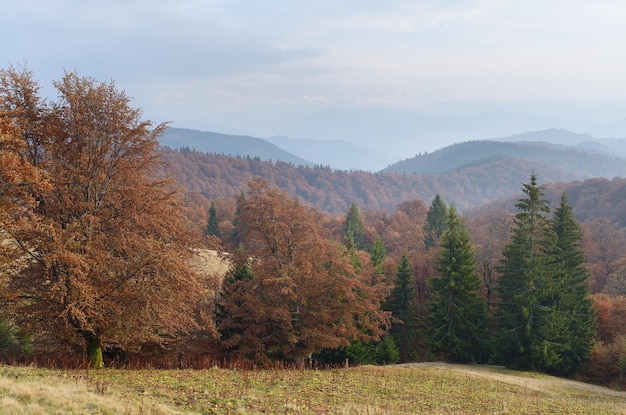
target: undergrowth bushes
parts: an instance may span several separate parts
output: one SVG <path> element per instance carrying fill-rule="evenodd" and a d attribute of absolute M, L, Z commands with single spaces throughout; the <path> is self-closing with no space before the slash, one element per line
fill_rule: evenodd
<path fill-rule="evenodd" d="M 579 375 L 580 379 L 592 383 L 615 387 L 623 388 L 626 384 L 626 379 L 624 375 L 626 367 L 626 338 L 621 337 L 609 343 L 599 342 L 595 344 L 587 361 L 582 371 Z"/>

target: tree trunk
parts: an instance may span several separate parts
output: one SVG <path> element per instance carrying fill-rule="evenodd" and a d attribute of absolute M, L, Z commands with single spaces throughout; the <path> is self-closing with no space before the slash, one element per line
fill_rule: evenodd
<path fill-rule="evenodd" d="M 89 362 L 89 368 L 95 369 L 99 369 L 103 368 L 103 360 L 101 343 L 99 337 L 92 333 L 84 333 L 84 337 L 86 341 L 88 364 Z"/>

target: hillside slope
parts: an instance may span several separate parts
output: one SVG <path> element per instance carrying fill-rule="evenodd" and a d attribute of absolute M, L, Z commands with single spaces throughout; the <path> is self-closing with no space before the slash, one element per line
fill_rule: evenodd
<path fill-rule="evenodd" d="M 545 198 L 553 208 L 557 206 L 564 191 L 568 198 L 568 203 L 572 205 L 576 219 L 581 222 L 589 221 L 600 218 L 605 218 L 621 227 L 626 227 L 626 178 L 615 178 L 611 180 L 604 178 L 594 178 L 581 181 L 546 183 L 542 180 L 542 185 Z M 521 195 L 519 191 L 509 197 L 474 208 L 467 209 L 465 213 L 470 216 L 480 213 L 485 210 L 500 209 L 516 212 L 515 204 Z"/>
<path fill-rule="evenodd" d="M 300 157 L 296 156 L 273 144 L 265 140 L 255 137 L 239 135 L 232 135 L 210 132 L 178 128 L 168 128 L 159 139 L 161 145 L 174 149 L 187 149 L 201 152 L 232 156 L 250 157 L 252 158 L 257 157 L 265 161 L 281 161 L 298 165 L 312 165 L 313 163 Z"/>
<path fill-rule="evenodd" d="M 375 414 L 443 413 L 466 414 L 501 413 L 530 414 L 622 414 L 626 412 L 626 394 L 596 386 L 535 373 L 519 372 L 488 366 L 429 363 L 401 366 L 364 366 L 353 368 L 325 370 L 229 370 L 214 368 L 204 370 L 121 370 L 109 369 L 87 373 L 83 371 L 55 371 L 26 367 L 0 367 L 0 413 L 15 414 L 48 413 L 80 414 L 89 413 L 167 414 L 190 413 L 288 413 L 309 414 L 332 413 Z"/>
<path fill-rule="evenodd" d="M 248 181 L 257 176 L 299 198 L 303 203 L 333 214 L 345 214 L 353 201 L 360 208 L 380 210 L 393 210 L 400 201 L 419 199 L 429 202 L 438 192 L 447 204 L 454 203 L 460 211 L 519 194 L 521 183 L 527 182 L 532 171 L 539 177 L 541 183 L 558 182 L 569 182 L 575 179 L 570 172 L 526 160 L 516 159 L 496 160 L 484 165 L 468 167 L 443 174 L 407 174 L 334 171 L 326 168 L 297 167 L 283 162 L 270 163 L 249 159 L 194 152 L 177 152 L 164 149 L 164 157 L 179 181 L 193 197 L 194 203 L 207 208 L 211 200 L 223 198 L 234 198 L 247 189 Z"/>
<path fill-rule="evenodd" d="M 382 171 L 389 173 L 414 174 L 423 174 L 444 173 L 461 170 L 470 167 L 482 167 L 501 160 L 517 159 L 540 165 L 544 169 L 560 170 L 570 180 L 584 179 L 594 177 L 626 177 L 626 159 L 582 148 L 538 142 L 468 141 L 464 143 L 456 144 L 446 147 L 432 153 L 420 155 L 394 164 Z"/>

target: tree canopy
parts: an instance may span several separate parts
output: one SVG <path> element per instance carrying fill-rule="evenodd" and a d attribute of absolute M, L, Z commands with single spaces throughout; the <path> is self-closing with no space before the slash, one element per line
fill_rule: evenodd
<path fill-rule="evenodd" d="M 447 213 L 447 206 L 438 193 L 432 201 L 427 213 L 424 229 L 425 234 L 424 243 L 427 249 L 432 248 L 437 245 L 442 234 L 445 228 Z"/>
<path fill-rule="evenodd" d="M 589 354 L 595 329 L 595 322 L 589 296 L 589 272 L 584 268 L 581 246 L 582 234 L 564 195 L 552 219 L 547 217 L 549 208 L 535 177 L 531 174 L 530 183 L 523 185 L 524 197 L 516 204 L 520 212 L 516 215 L 511 239 L 504 251 L 504 258 L 500 268 L 498 318 L 499 334 L 496 350 L 497 359 L 509 366 L 524 369 L 537 369 L 562 374 L 572 373 Z"/>
<path fill-rule="evenodd" d="M 398 348 L 400 362 L 406 362 L 410 361 L 414 358 L 415 350 L 415 341 L 419 334 L 417 333 L 418 321 L 420 317 L 416 302 L 418 301 L 417 296 L 415 279 L 412 272 L 408 256 L 405 250 L 402 254 L 398 264 L 393 289 L 385 304 L 385 309 L 389 311 L 394 319 L 391 327 L 390 332 Z"/>
<path fill-rule="evenodd" d="M 438 259 L 437 267 L 438 275 L 430 280 L 432 298 L 429 308 L 429 348 L 433 353 L 442 355 L 453 362 L 481 362 L 487 355 L 485 338 L 486 334 L 487 306 L 484 296 L 480 292 L 481 282 L 475 262 L 475 254 L 471 244 L 469 234 L 462 220 L 457 213 L 455 207 L 451 205 L 447 213 L 446 227 L 440 242 L 441 250 Z"/>
<path fill-rule="evenodd" d="M 594 341 L 596 330 L 596 321 L 589 286 L 590 274 L 585 265 L 585 260 L 582 248 L 582 231 L 580 226 L 574 218 L 572 207 L 568 204 L 567 197 L 564 193 L 550 223 L 550 227 L 556 237 L 556 242 L 551 252 L 552 260 L 556 266 L 549 303 L 554 308 L 554 313 L 552 326 L 556 328 L 555 340 L 563 346 L 558 360 L 548 368 L 552 371 L 562 374 L 573 374 L 588 357 Z"/>
<path fill-rule="evenodd" d="M 116 89 L 114 83 L 99 83 L 71 72 L 53 84 L 59 95 L 58 101 L 48 104 L 38 96 L 39 87 L 30 71 L 11 68 L 0 72 L 0 122 L 3 142 L 2 157 L 20 165 L 24 174 L 8 173 L 3 165 L 3 199 L 20 208 L 2 216 L 2 229 L 11 244 L 13 258 L 21 258 L 20 266 L 7 268 L 8 282 L 6 295 L 13 299 L 14 317 L 32 332 L 67 345 L 85 343 L 94 366 L 101 365 L 101 345 L 128 350 L 142 345 L 167 343 L 177 332 L 194 326 L 191 309 L 199 289 L 195 274 L 187 263 L 192 254 L 192 237 L 176 193 L 167 177 L 157 178 L 160 165 L 157 138 L 167 125 L 141 120 L 141 111 L 131 107 L 125 93 Z"/>
<path fill-rule="evenodd" d="M 540 354 L 546 359 L 552 358 L 554 354 L 542 332 L 543 324 L 548 324 L 548 317 L 542 305 L 546 296 L 553 269 L 547 253 L 554 242 L 554 236 L 548 225 L 547 215 L 549 208 L 535 177 L 531 175 L 530 182 L 523 185 L 524 198 L 520 199 L 516 205 L 519 211 L 515 218 L 511 239 L 504 250 L 501 264 L 498 290 L 500 301 L 498 309 L 499 343 L 496 349 L 509 366 L 517 368 L 534 369 L 541 367 Z M 550 357 L 544 352 L 550 350 Z"/>
<path fill-rule="evenodd" d="M 375 280 L 372 266 L 366 271 L 364 266 L 357 274 L 349 257 L 340 246 L 323 237 L 320 230 L 318 213 L 305 207 L 276 188 L 269 188 L 266 182 L 259 180 L 250 182 L 246 197 L 239 200 L 238 227 L 253 278 L 235 281 L 226 286 L 220 306 L 225 312 L 218 326 L 223 333 L 230 332 L 234 334 L 223 337 L 223 343 L 233 357 L 246 358 L 262 363 L 275 359 L 300 362 L 310 355 L 323 349 L 347 347 L 351 340 L 373 341 L 382 336 L 390 319 L 386 313 L 381 311 L 380 304 L 386 294 L 386 285 Z"/>
<path fill-rule="evenodd" d="M 346 215 L 344 222 L 344 236 L 348 243 L 352 242 L 355 248 L 359 250 L 364 250 L 365 248 L 364 230 L 358 207 L 353 203 L 352 203 Z"/>

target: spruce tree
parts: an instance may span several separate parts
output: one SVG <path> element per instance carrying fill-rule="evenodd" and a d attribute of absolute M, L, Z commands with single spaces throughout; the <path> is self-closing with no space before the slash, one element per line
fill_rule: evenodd
<path fill-rule="evenodd" d="M 18 331 L 16 327 L 10 323 L 7 319 L 0 315 L 0 355 L 10 346 L 18 342 L 17 335 Z"/>
<path fill-rule="evenodd" d="M 437 268 L 438 276 L 429 280 L 432 296 L 429 308 L 429 350 L 436 354 L 442 354 L 449 360 L 456 362 L 473 362 L 482 361 L 485 356 L 484 340 L 486 333 L 487 304 L 480 292 L 481 282 L 475 262 L 475 254 L 470 242 L 469 234 L 462 219 L 457 213 L 455 208 L 452 204 L 448 210 L 446 228 L 440 242 L 441 251 L 439 255 Z"/>
<path fill-rule="evenodd" d="M 232 258 L 233 264 L 227 274 L 224 276 L 219 296 L 214 309 L 214 320 L 220 333 L 220 337 L 224 342 L 235 336 L 241 335 L 244 331 L 242 327 L 243 318 L 233 318 L 237 308 L 242 306 L 249 295 L 251 283 L 255 278 L 247 258 L 247 255 L 242 248 L 237 249 Z"/>
<path fill-rule="evenodd" d="M 386 256 L 386 249 L 382 240 L 378 235 L 374 240 L 370 249 L 370 257 L 373 266 L 377 274 L 382 274 L 383 272 L 382 268 L 382 264 Z"/>
<path fill-rule="evenodd" d="M 552 260 L 556 267 L 552 282 L 552 292 L 546 305 L 554 309 L 553 326 L 556 331 L 554 340 L 561 345 L 560 359 L 545 369 L 555 373 L 568 375 L 573 373 L 579 368 L 581 363 L 588 357 L 592 347 L 596 329 L 593 305 L 590 295 L 589 281 L 590 275 L 584 264 L 585 260 L 582 245 L 582 231 L 580 225 L 575 220 L 572 207 L 568 204 L 566 195 L 562 194 L 559 207 L 555 211 L 550 226 L 556 237 L 556 242 L 551 252 Z"/>
<path fill-rule="evenodd" d="M 551 341 L 550 325 L 555 323 L 553 309 L 548 303 L 551 290 L 554 268 L 549 253 L 553 246 L 555 239 L 546 216 L 549 211 L 548 203 L 543 197 L 543 193 L 538 184 L 534 173 L 530 178 L 530 183 L 524 184 L 522 190 L 525 195 L 516 205 L 520 212 L 515 217 L 511 239 L 503 251 L 503 259 L 499 267 L 500 276 L 498 284 L 499 303 L 497 313 L 498 334 L 496 348 L 496 359 L 507 366 L 518 369 L 543 369 L 559 359 L 558 354 L 561 350 L 561 345 Z"/>
<path fill-rule="evenodd" d="M 234 215 L 233 224 L 233 231 L 231 236 L 233 245 L 238 247 L 242 244 L 241 235 L 244 230 L 243 225 L 240 220 L 241 214 L 241 206 L 246 202 L 246 197 L 243 191 L 241 191 L 239 196 L 236 199 L 236 207 Z"/>
<path fill-rule="evenodd" d="M 361 250 L 365 250 L 364 228 L 361 220 L 359 210 L 356 205 L 352 203 L 346 215 L 344 223 L 344 237 L 348 237 L 350 233 L 352 238 L 356 249 Z"/>
<path fill-rule="evenodd" d="M 426 222 L 424 228 L 425 237 L 424 238 L 424 242 L 426 249 L 434 248 L 437 245 L 445 227 L 447 212 L 447 207 L 441 198 L 439 194 L 437 194 L 431 203 L 426 218 Z"/>
<path fill-rule="evenodd" d="M 392 316 L 395 320 L 392 324 L 390 332 L 398 349 L 400 362 L 406 362 L 411 360 L 416 333 L 415 332 L 419 316 L 415 304 L 417 296 L 415 279 L 412 273 L 407 253 L 403 252 L 396 271 L 395 285 L 386 303 L 385 309 L 391 312 Z"/>
<path fill-rule="evenodd" d="M 210 236 L 214 236 L 221 239 L 221 233 L 219 229 L 217 215 L 217 211 L 214 200 L 212 201 L 209 209 L 209 213 L 206 232 Z"/>
<path fill-rule="evenodd" d="M 348 231 L 345 237 L 345 246 L 346 248 L 345 253 L 349 258 L 352 265 L 357 273 L 359 273 L 362 267 L 362 264 L 357 252 L 356 244 L 355 244 L 353 235 L 351 231 Z"/>

